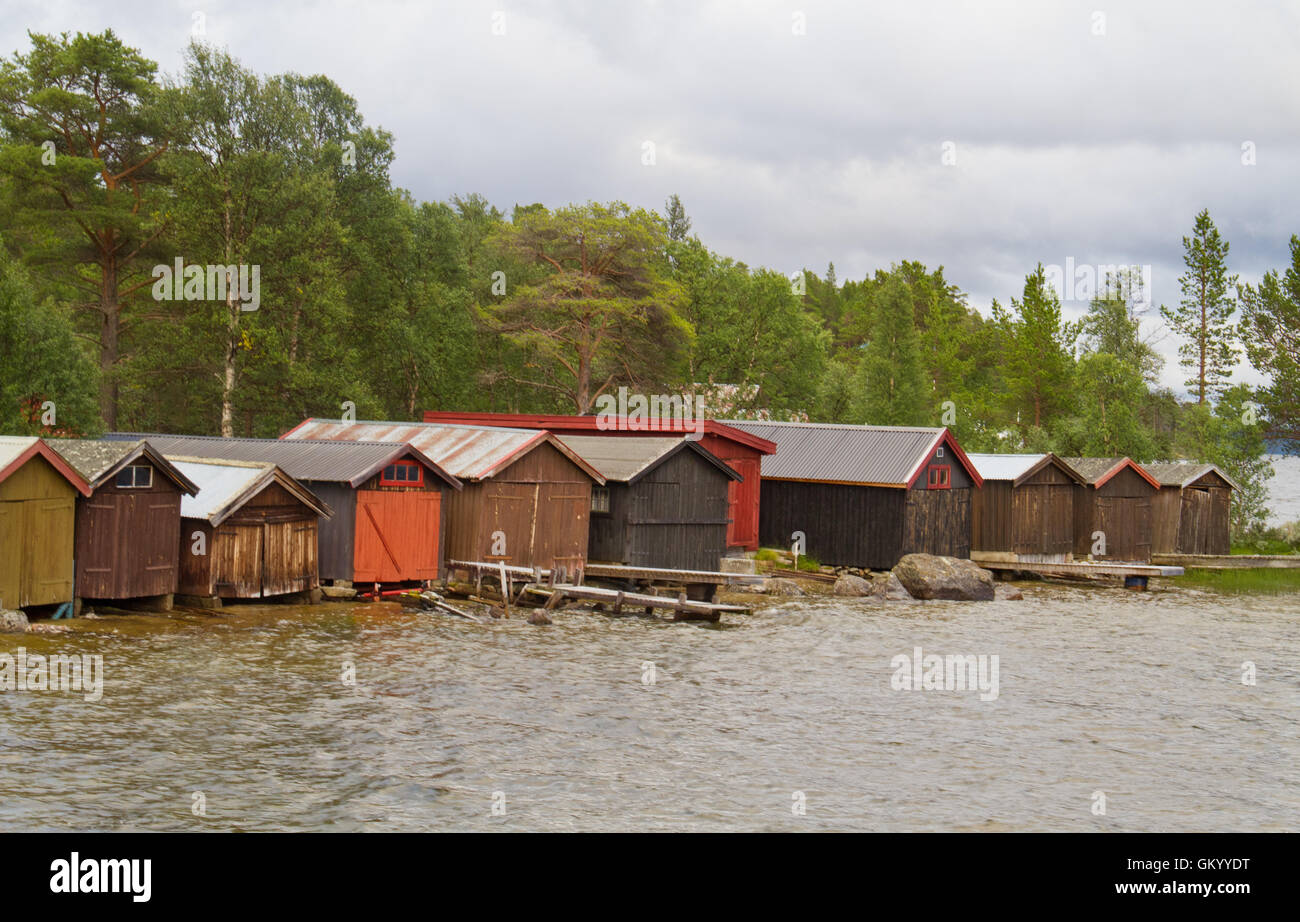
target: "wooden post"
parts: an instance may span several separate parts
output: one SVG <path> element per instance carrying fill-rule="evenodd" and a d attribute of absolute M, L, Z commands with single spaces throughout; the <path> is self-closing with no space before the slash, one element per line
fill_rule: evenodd
<path fill-rule="evenodd" d="M 500 582 L 502 599 L 505 613 L 508 618 L 509 615 L 510 605 L 509 588 L 508 590 L 507 578 L 504 560 L 500 561 Z"/>

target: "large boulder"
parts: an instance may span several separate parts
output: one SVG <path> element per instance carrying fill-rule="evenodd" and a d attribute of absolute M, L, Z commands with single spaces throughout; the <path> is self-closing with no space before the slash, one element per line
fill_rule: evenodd
<path fill-rule="evenodd" d="M 25 613 L 19 610 L 8 610 L 0 609 L 0 633 L 25 633 L 28 629 L 29 623 Z"/>
<path fill-rule="evenodd" d="M 873 596 L 886 601 L 911 601 L 913 597 L 892 571 L 876 578 L 873 582 Z"/>
<path fill-rule="evenodd" d="M 837 579 L 832 588 L 832 593 L 837 596 L 860 597 L 872 595 L 872 583 L 858 576 L 850 574 L 844 574 Z"/>
<path fill-rule="evenodd" d="M 924 554 L 907 554 L 891 571 L 914 598 L 932 600 L 991 601 L 996 596 L 992 573 L 969 560 Z"/>

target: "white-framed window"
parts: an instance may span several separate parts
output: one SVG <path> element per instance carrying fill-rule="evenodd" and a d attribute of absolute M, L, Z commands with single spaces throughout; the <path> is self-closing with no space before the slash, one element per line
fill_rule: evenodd
<path fill-rule="evenodd" d="M 591 511 L 595 513 L 610 513 L 610 500 L 608 487 L 600 486 L 593 486 L 591 497 Z"/>
<path fill-rule="evenodd" d="M 149 488 L 152 484 L 152 467 L 148 465 L 129 465 L 117 473 L 114 484 L 119 488 Z"/>

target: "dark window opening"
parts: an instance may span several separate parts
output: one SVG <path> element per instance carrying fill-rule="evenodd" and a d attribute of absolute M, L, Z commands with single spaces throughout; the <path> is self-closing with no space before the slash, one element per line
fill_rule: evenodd
<path fill-rule="evenodd" d="M 119 488 L 149 488 L 152 484 L 152 467 L 148 465 L 130 465 L 117 472 L 115 479 L 115 486 Z"/>
<path fill-rule="evenodd" d="M 423 470 L 420 465 L 412 461 L 398 461 L 385 467 L 381 475 L 380 485 L 410 486 L 422 484 Z"/>

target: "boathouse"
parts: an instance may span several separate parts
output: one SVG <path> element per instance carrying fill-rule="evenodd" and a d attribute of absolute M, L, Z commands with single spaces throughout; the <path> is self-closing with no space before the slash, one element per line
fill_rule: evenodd
<path fill-rule="evenodd" d="M 1183 461 L 1179 462 L 1147 464 L 1142 466 L 1160 485 L 1153 502 L 1152 552 L 1156 554 L 1224 555 L 1230 554 L 1230 511 L 1232 491 L 1240 488 L 1223 470 L 1215 465 Z"/>
<path fill-rule="evenodd" d="M 76 439 L 61 439 L 48 441 L 89 484 L 93 493 L 77 503 L 75 544 L 76 574 L 75 592 L 78 599 L 120 601 L 130 599 L 148 599 L 168 610 L 178 586 L 182 496 L 194 496 L 199 488 L 163 457 L 161 451 L 143 440 L 113 442 Z"/>
<path fill-rule="evenodd" d="M 86 480 L 43 440 L 33 437 L 0 437 L 0 608 L 11 609 L 70 604 L 74 597 L 74 546 L 76 497 L 90 496 L 91 490 Z"/>
<path fill-rule="evenodd" d="M 578 416 L 537 414 L 473 413 L 425 411 L 424 421 L 446 425 L 497 426 L 530 429 L 544 429 L 562 437 L 569 435 L 636 437 L 693 436 L 707 450 L 741 475 L 729 485 L 727 547 L 736 551 L 758 549 L 762 459 L 776 451 L 776 446 L 770 441 L 717 420 L 646 419 L 619 417 L 612 420 L 593 415 Z"/>
<path fill-rule="evenodd" d="M 823 564 L 879 569 L 891 569 L 903 555 L 914 552 L 969 558 L 971 527 L 971 493 L 982 485 L 982 479 L 947 428 L 887 427 L 791 422 L 759 422 L 728 420 L 726 424 L 777 444 L 776 453 L 763 458 L 759 537 L 764 546 L 790 549 L 797 533 L 803 536 L 805 553 Z"/>
<path fill-rule="evenodd" d="M 733 469 L 695 441 L 672 436 L 615 438 L 567 435 L 560 439 L 601 473 L 607 483 L 592 488 L 588 554 L 590 560 L 642 567 L 717 571 L 727 550 L 728 510 L 728 487 L 741 479 Z"/>
<path fill-rule="evenodd" d="M 446 494 L 446 558 L 458 560 L 504 562 L 510 565 L 549 568 L 562 565 L 571 573 L 586 562 L 592 485 L 605 485 L 601 474 L 555 436 L 545 431 L 473 426 L 450 426 L 421 423 L 369 422 L 309 419 L 285 434 L 284 438 L 356 441 L 397 441 L 411 444 L 462 483 L 464 489 Z"/>
<path fill-rule="evenodd" d="M 1133 562 L 1150 562 L 1152 550 L 1152 504 L 1160 484 L 1142 467 L 1127 457 L 1103 458 L 1067 458 L 1062 459 L 1082 477 L 1083 483 L 1075 486 L 1074 513 L 1075 533 L 1074 552 L 1076 558 Z"/>
<path fill-rule="evenodd" d="M 1067 562 L 1073 559 L 1074 541 L 1074 499 L 1076 486 L 1083 484 L 1083 478 L 1055 454 L 993 454 L 971 453 L 968 457 L 983 479 L 983 487 L 972 494 L 972 524 L 971 555 L 973 559 L 1006 562 Z"/>
<path fill-rule="evenodd" d="M 332 514 L 330 507 L 274 464 L 171 456 L 167 459 L 200 489 L 195 496 L 182 498 L 179 593 L 202 599 L 252 599 L 307 592 L 318 587 L 318 518 Z"/>
<path fill-rule="evenodd" d="M 442 551 L 445 544 L 444 494 L 461 489 L 461 483 L 415 447 L 404 442 L 352 442 L 300 439 L 271 439 L 149 435 L 149 442 L 164 453 L 196 457 L 273 463 L 329 505 L 334 515 L 319 522 L 319 575 L 322 580 L 364 583 L 397 583 L 437 579 L 445 574 Z"/>

